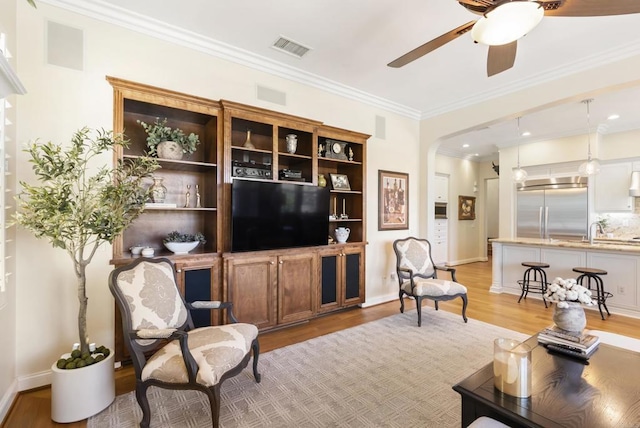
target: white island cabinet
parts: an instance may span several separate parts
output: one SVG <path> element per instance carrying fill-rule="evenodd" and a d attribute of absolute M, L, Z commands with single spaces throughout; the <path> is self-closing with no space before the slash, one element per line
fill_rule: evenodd
<path fill-rule="evenodd" d="M 601 269 L 607 271 L 607 275 L 602 276 L 605 291 L 613 294 L 606 302 L 611 313 L 640 317 L 640 245 L 634 245 L 599 243 L 592 245 L 588 243 L 519 238 L 514 240 L 504 239 L 492 240 L 493 250 L 493 279 L 490 292 L 519 295 L 522 291 L 517 281 L 522 280 L 525 269 L 521 262 L 546 262 L 551 266 L 545 269 L 549 283 L 556 277 L 576 278 L 579 274 L 571 270 L 575 267 L 587 267 Z M 528 294 L 530 298 L 541 299 L 540 294 Z M 514 303 L 518 300 L 514 296 Z"/>

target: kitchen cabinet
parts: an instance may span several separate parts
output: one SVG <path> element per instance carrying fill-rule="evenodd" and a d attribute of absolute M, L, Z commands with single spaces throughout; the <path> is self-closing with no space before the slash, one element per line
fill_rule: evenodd
<path fill-rule="evenodd" d="M 517 243 L 510 240 L 494 240 L 493 280 L 491 291 L 519 295 L 521 291 L 517 281 L 522 279 L 524 267 L 520 264 L 524 261 L 541 261 L 551 264 L 546 270 L 549 283 L 556 277 L 575 278 L 580 275 L 573 271 L 573 267 L 586 267 L 606 270 L 607 274 L 602 277 L 605 291 L 613 294 L 605 301 L 612 314 L 616 313 L 636 317 L 640 316 L 640 247 L 628 244 L 628 249 L 621 249 L 617 243 L 614 250 L 605 244 L 594 245 L 575 243 L 573 247 L 567 247 L 565 242 L 541 241 L 537 244 L 524 239 Z M 593 306 L 589 308 L 597 311 L 597 306 Z"/>
<path fill-rule="evenodd" d="M 448 260 L 448 219 L 436 219 L 435 222 L 434 238 L 431 242 L 432 246 L 432 258 L 436 264 L 445 264 Z"/>
<path fill-rule="evenodd" d="M 362 303 L 364 299 L 364 247 L 360 245 L 337 245 L 319 251 L 319 261 L 318 314 Z"/>
<path fill-rule="evenodd" d="M 547 263 L 551 266 L 545 269 L 548 282 L 551 282 L 555 277 L 568 278 L 575 278 L 578 274 L 571 270 L 575 267 L 587 266 L 586 256 L 586 252 L 584 251 L 569 250 L 557 248 L 545 248 L 541 248 L 541 262 Z"/>
<path fill-rule="evenodd" d="M 517 282 L 523 279 L 523 275 L 526 268 L 520 264 L 523 262 L 540 262 L 540 248 L 527 246 L 515 245 L 501 245 L 502 269 L 502 282 L 501 286 L 508 292 L 520 294 L 521 290 L 520 286 Z"/>
<path fill-rule="evenodd" d="M 449 179 L 447 176 L 439 175 L 435 175 L 435 202 L 448 202 Z"/>
<path fill-rule="evenodd" d="M 617 211 L 621 212 L 633 210 L 633 198 L 629 196 L 629 189 L 632 170 L 632 162 L 624 162 L 601 165 L 600 173 L 595 176 L 594 203 L 594 210 L 599 213 Z"/>
<path fill-rule="evenodd" d="M 631 309 L 637 309 L 639 305 L 638 287 L 640 283 L 640 257 L 616 253 L 594 252 L 587 253 L 587 266 L 600 269 L 607 271 L 607 275 L 603 276 L 604 290 L 614 295 L 606 300 L 608 308 L 617 307 Z"/>

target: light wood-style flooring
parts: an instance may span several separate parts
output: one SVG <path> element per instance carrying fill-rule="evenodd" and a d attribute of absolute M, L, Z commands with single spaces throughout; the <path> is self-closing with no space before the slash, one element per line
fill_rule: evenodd
<path fill-rule="evenodd" d="M 489 292 L 491 281 L 491 262 L 479 262 L 457 266 L 457 280 L 468 287 L 469 304 L 466 315 L 471 318 L 528 334 L 534 334 L 551 323 L 552 308 L 545 308 L 541 300 L 532 297 L 517 304 L 517 296 L 506 294 L 493 294 Z M 318 318 L 303 324 L 271 332 L 261 334 L 260 339 L 261 352 L 267 352 L 274 349 L 399 313 L 399 302 L 395 300 L 391 302 L 363 309 L 356 308 Z M 50 388 L 47 387 L 19 394 L 3 426 L 7 428 L 40 428 L 56 426 L 65 426 L 69 428 L 87 427 L 85 421 L 69 424 L 56 424 L 50 420 Z M 605 321 L 601 320 L 597 310 L 587 310 L 587 328 L 608 331 L 633 337 L 640 338 L 640 320 L 614 314 Z M 135 385 L 132 367 L 126 367 L 116 371 L 116 394 L 122 394 L 133 390 Z M 460 298 L 455 301 L 440 303 L 440 309 L 459 314 L 461 309 Z M 415 311 L 415 304 L 408 300 L 405 305 L 405 311 Z M 422 328 L 429 328 L 429 324 L 423 323 Z"/>

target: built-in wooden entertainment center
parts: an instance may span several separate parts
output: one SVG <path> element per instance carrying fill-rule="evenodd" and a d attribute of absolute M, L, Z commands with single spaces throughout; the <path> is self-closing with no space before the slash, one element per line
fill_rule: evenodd
<path fill-rule="evenodd" d="M 128 249 L 140 245 L 154 247 L 154 257 L 168 257 L 175 263 L 179 288 L 186 300 L 231 300 L 234 304 L 234 313 L 240 321 L 256 324 L 262 330 L 278 327 L 306 320 L 322 314 L 362 303 L 365 296 L 365 256 L 366 234 L 365 209 L 366 143 L 369 135 L 332 127 L 316 121 L 224 100 L 216 101 L 115 78 L 107 77 L 114 90 L 114 132 L 123 132 L 130 141 L 129 147 L 114 154 L 114 163 L 128 157 L 145 156 L 147 135 L 137 121 L 152 123 L 158 118 L 167 118 L 167 125 L 199 136 L 200 144 L 195 152 L 182 160 L 159 160 L 161 167 L 154 175 L 162 178 L 167 191 L 166 202 L 177 206 L 148 209 L 114 242 L 112 263 L 118 267 L 137 258 Z M 329 234 L 326 245 L 231 253 L 231 192 L 233 180 L 263 180 L 292 183 L 302 186 L 317 186 L 321 175 L 332 186 L 330 174 L 346 175 L 349 187 L 330 190 Z M 162 239 L 173 230 L 185 233 L 203 232 L 208 243 L 185 255 L 176 255 L 163 248 Z M 121 321 L 116 311 L 116 359 L 121 360 L 128 358 L 122 340 Z M 350 234 L 346 244 L 327 243 L 337 227 L 349 227 Z M 220 323 L 206 312 L 193 318 L 197 326 Z M 289 133 L 298 136 L 295 153 L 288 152 L 286 137 Z M 195 204 L 195 185 L 200 193 L 200 207 Z M 190 194 L 189 205 L 185 207 L 187 190 Z"/>

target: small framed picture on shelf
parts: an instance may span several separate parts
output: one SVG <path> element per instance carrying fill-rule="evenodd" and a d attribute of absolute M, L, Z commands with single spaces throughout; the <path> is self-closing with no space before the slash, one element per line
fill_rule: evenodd
<path fill-rule="evenodd" d="M 347 175 L 343 174 L 336 174 L 330 173 L 331 184 L 333 190 L 351 190 L 349 180 Z"/>

